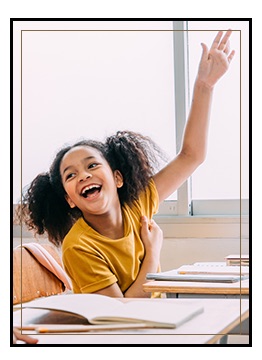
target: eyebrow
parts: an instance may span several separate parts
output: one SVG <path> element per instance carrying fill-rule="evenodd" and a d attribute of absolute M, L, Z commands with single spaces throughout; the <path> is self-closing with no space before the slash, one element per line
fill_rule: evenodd
<path fill-rule="evenodd" d="M 86 161 L 91 159 L 95 159 L 95 156 L 87 156 L 89 157 L 84 157 L 86 158 L 82 159 L 82 161 Z M 74 167 L 74 165 L 70 165 L 68 166 L 64 169 L 63 174 L 64 175 L 66 171 L 73 167 Z"/>

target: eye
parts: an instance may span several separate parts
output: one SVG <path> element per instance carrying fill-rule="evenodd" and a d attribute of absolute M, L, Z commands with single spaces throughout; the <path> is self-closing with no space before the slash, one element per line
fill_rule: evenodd
<path fill-rule="evenodd" d="M 91 163 L 88 167 L 88 169 L 91 169 L 96 167 L 100 164 L 96 163 Z"/>
<path fill-rule="evenodd" d="M 67 173 L 65 180 L 68 180 L 74 177 L 75 175 L 75 173 L 69 173 L 68 175 Z"/>

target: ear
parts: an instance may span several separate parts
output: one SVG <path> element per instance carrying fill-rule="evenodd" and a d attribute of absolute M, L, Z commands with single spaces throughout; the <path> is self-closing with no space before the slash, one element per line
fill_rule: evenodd
<path fill-rule="evenodd" d="M 123 177 L 120 171 L 119 170 L 115 170 L 114 173 L 115 182 L 117 187 L 117 188 L 121 188 L 123 185 L 124 184 Z"/>
<path fill-rule="evenodd" d="M 70 197 L 69 197 L 66 193 L 65 198 L 68 203 L 70 207 L 71 208 L 72 208 L 76 207 L 75 203 L 72 201 Z"/>

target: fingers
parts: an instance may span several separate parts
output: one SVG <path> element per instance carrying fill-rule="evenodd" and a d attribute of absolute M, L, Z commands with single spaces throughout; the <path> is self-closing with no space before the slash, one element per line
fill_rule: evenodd
<path fill-rule="evenodd" d="M 229 31 L 226 33 L 230 32 L 230 33 L 227 37 L 226 34 L 221 42 L 220 46 L 219 47 L 221 51 L 225 51 L 223 52 L 228 56 L 227 58 L 229 63 L 231 62 L 235 54 L 235 52 L 233 49 L 230 53 L 230 45 L 229 36 L 231 35 L 232 31 Z M 224 49 L 223 47 L 224 45 Z"/>
<path fill-rule="evenodd" d="M 224 52 L 227 56 L 229 54 L 230 50 L 230 42 L 229 39 L 224 49 Z"/>
<path fill-rule="evenodd" d="M 20 340 L 21 340 L 27 343 L 28 344 L 34 344 L 38 343 L 38 339 L 32 338 L 31 336 L 27 335 L 22 335 Z"/>
<path fill-rule="evenodd" d="M 216 36 L 211 46 L 211 49 L 209 50 L 216 49 L 217 49 L 219 45 L 221 38 L 223 34 L 223 32 L 221 31 L 219 31 Z"/>
<path fill-rule="evenodd" d="M 223 38 L 222 37 L 223 36 L 223 31 L 219 31 L 216 36 L 212 44 L 211 49 L 216 49 L 222 51 L 224 51 L 227 55 L 229 52 L 229 39 L 232 33 L 232 31 L 230 28 L 225 34 Z M 223 39 L 221 41 L 221 37 Z"/>
<path fill-rule="evenodd" d="M 208 48 L 206 44 L 202 43 L 201 42 L 202 50 L 202 54 L 201 61 L 203 60 L 207 60 L 208 58 Z"/>
<path fill-rule="evenodd" d="M 146 216 L 142 216 L 141 219 L 141 234 L 144 235 L 142 234 L 146 235 L 148 233 L 149 229 L 148 220 Z"/>
<path fill-rule="evenodd" d="M 225 51 L 225 50 L 227 47 L 228 42 L 230 37 L 232 33 L 232 30 L 228 30 L 221 41 L 218 47 L 218 50 Z"/>
<path fill-rule="evenodd" d="M 232 60 L 235 54 L 235 52 L 233 49 L 228 57 L 228 62 L 230 63 Z"/>
<path fill-rule="evenodd" d="M 214 40 L 210 49 L 210 51 L 213 50 L 218 50 L 223 52 L 227 55 L 227 59 L 229 63 L 231 62 L 235 54 L 235 52 L 234 50 L 230 52 L 230 42 L 229 40 L 232 33 L 232 31 L 230 28 L 225 34 L 223 37 L 223 31 L 219 31 L 216 36 Z M 205 54 L 206 57 L 206 48 L 205 50 L 202 43 L 203 51 L 202 58 Z"/>
<path fill-rule="evenodd" d="M 154 220 L 152 219 L 151 218 L 150 222 L 146 216 L 142 216 L 141 218 L 141 222 L 142 228 L 143 229 L 150 231 L 153 226 L 156 226 L 156 224 Z"/>
<path fill-rule="evenodd" d="M 31 336 L 22 334 L 21 333 L 18 329 L 14 328 L 13 331 L 13 344 L 16 344 L 18 340 L 22 341 L 28 344 L 34 344 L 38 343 L 38 339 L 32 338 Z"/>
<path fill-rule="evenodd" d="M 144 223 L 144 225 L 148 223 L 148 218 L 146 216 L 142 216 L 141 219 L 142 226 Z"/>

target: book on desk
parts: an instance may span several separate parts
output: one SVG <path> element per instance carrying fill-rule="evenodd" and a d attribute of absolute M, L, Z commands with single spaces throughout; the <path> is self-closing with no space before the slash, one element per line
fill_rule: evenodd
<path fill-rule="evenodd" d="M 94 332 L 97 326 L 106 325 L 110 328 L 111 324 L 113 329 L 123 326 L 123 324 L 131 324 L 136 325 L 143 324 L 147 327 L 158 328 L 176 328 L 204 311 L 203 307 L 200 303 L 196 303 L 190 306 L 186 306 L 185 304 L 171 303 L 163 299 L 135 300 L 129 301 L 125 303 L 118 300 L 103 295 L 93 294 L 66 294 L 64 295 L 55 295 L 34 300 L 30 302 L 18 305 L 13 308 L 18 309 L 22 308 L 21 311 L 29 309 L 40 310 L 40 309 L 64 311 L 66 313 L 74 313 L 87 319 L 89 324 L 94 325 Z"/>
<path fill-rule="evenodd" d="M 249 266 L 249 255 L 245 254 L 241 255 L 237 254 L 233 254 L 225 257 L 226 265 L 231 266 Z"/>
<path fill-rule="evenodd" d="M 241 281 L 249 278 L 249 267 L 245 266 L 227 266 L 226 263 L 220 262 L 206 263 L 208 262 L 202 262 L 189 265 L 183 265 L 177 269 L 156 273 L 147 273 L 147 280 L 179 281 L 206 282 L 212 282 L 231 283 Z"/>
<path fill-rule="evenodd" d="M 191 265 L 183 265 L 177 269 L 179 275 L 180 274 L 198 274 L 205 275 L 203 274 L 212 275 L 218 275 L 222 276 L 222 275 L 245 276 L 249 276 L 249 267 L 247 266 L 229 266 L 224 262 L 198 262 Z"/>

